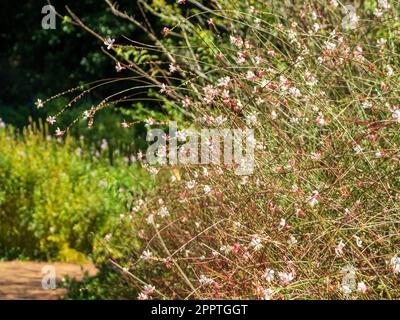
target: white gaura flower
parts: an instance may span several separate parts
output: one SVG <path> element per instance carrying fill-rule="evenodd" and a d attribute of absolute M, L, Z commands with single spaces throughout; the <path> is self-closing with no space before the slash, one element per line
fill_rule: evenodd
<path fill-rule="evenodd" d="M 200 284 L 203 285 L 210 285 L 214 283 L 214 280 L 213 279 L 208 277 L 204 275 L 201 275 L 199 279 Z"/>
<path fill-rule="evenodd" d="M 48 116 L 46 119 L 47 122 L 51 125 L 52 125 L 56 122 L 56 118 L 53 116 Z"/>
<path fill-rule="evenodd" d="M 145 219 L 148 224 L 154 224 L 154 216 L 155 215 L 151 214 L 147 217 L 145 218 L 147 219 Z"/>
<path fill-rule="evenodd" d="M 182 101 L 183 108 L 184 107 L 186 108 L 192 105 L 193 103 L 189 97 L 187 96 L 186 95 Z"/>
<path fill-rule="evenodd" d="M 341 287 L 341 291 L 346 295 L 350 295 L 352 292 L 352 290 L 350 286 L 346 284 L 342 284 Z"/>
<path fill-rule="evenodd" d="M 265 300 L 271 300 L 273 293 L 272 289 L 260 287 L 257 287 L 256 290 L 257 295 L 262 299 Z"/>
<path fill-rule="evenodd" d="M 227 87 L 229 84 L 231 80 L 232 79 L 228 76 L 220 78 L 217 81 L 217 86 L 220 87 Z"/>
<path fill-rule="evenodd" d="M 246 185 L 248 183 L 249 177 L 247 176 L 243 176 L 241 179 L 240 184 L 242 185 Z"/>
<path fill-rule="evenodd" d="M 356 239 L 356 245 L 360 248 L 362 248 L 363 244 L 362 239 L 361 241 L 360 237 L 356 236 L 353 237 Z"/>
<path fill-rule="evenodd" d="M 232 44 L 238 47 L 238 48 L 242 48 L 244 43 L 241 37 L 240 36 L 234 37 L 236 36 L 230 36 L 230 40 L 231 44 Z"/>
<path fill-rule="evenodd" d="M 207 104 L 211 104 L 214 100 L 219 91 L 218 90 L 218 89 L 211 85 L 206 85 L 208 86 L 203 87 L 204 96 L 204 100 Z"/>
<path fill-rule="evenodd" d="M 44 106 L 44 102 L 40 99 L 37 99 L 36 103 L 35 104 L 38 109 L 43 107 Z"/>
<path fill-rule="evenodd" d="M 150 174 L 154 175 L 158 174 L 159 171 L 160 170 L 154 167 L 148 167 L 147 169 Z"/>
<path fill-rule="evenodd" d="M 319 112 L 318 117 L 317 115 L 316 121 L 317 125 L 322 126 L 326 126 L 327 124 L 327 123 L 322 112 Z"/>
<path fill-rule="evenodd" d="M 179 142 L 180 141 L 185 141 L 187 137 L 186 131 L 184 130 L 179 130 L 178 132 L 177 130 L 176 136 Z"/>
<path fill-rule="evenodd" d="M 331 6 L 336 7 L 338 6 L 338 4 L 337 0 L 330 0 L 329 3 Z"/>
<path fill-rule="evenodd" d="M 290 89 L 289 87 L 289 93 L 294 97 L 301 97 L 302 95 L 299 89 L 295 87 L 291 87 Z"/>
<path fill-rule="evenodd" d="M 262 274 L 262 279 L 266 280 L 264 281 L 270 282 L 274 280 L 275 276 L 275 271 L 271 269 L 266 269 L 263 275 Z"/>
<path fill-rule="evenodd" d="M 383 11 L 381 9 L 377 8 L 375 8 L 374 13 L 375 16 L 379 18 L 380 17 L 383 15 Z"/>
<path fill-rule="evenodd" d="M 310 71 L 307 71 L 304 76 L 304 78 L 306 82 L 307 85 L 312 87 L 318 84 L 318 81 L 313 75 Z"/>
<path fill-rule="evenodd" d="M 316 161 L 320 160 L 322 155 L 320 151 L 315 151 L 317 152 L 313 152 L 310 154 L 310 158 L 315 161 Z"/>
<path fill-rule="evenodd" d="M 140 258 L 140 259 L 145 260 L 150 260 L 154 258 L 154 257 L 152 253 L 150 250 L 144 250 L 141 255 Z"/>
<path fill-rule="evenodd" d="M 257 112 L 254 112 L 246 116 L 246 122 L 248 126 L 258 125 L 256 124 L 258 123 L 257 116 Z"/>
<path fill-rule="evenodd" d="M 335 252 L 336 255 L 338 256 L 342 256 L 343 254 L 343 250 L 345 246 L 344 242 L 341 239 L 340 242 L 338 244 L 334 246 Z"/>
<path fill-rule="evenodd" d="M 251 248 L 252 248 L 256 251 L 261 250 L 263 246 L 261 242 L 261 238 L 257 235 L 255 235 L 250 242 L 250 244 L 249 244 Z"/>
<path fill-rule="evenodd" d="M 220 250 L 222 252 L 226 255 L 230 253 L 232 251 L 232 247 L 228 245 L 225 245 L 221 247 Z"/>
<path fill-rule="evenodd" d="M 377 150 L 374 155 L 375 155 L 376 158 L 382 158 L 384 154 L 381 150 Z"/>
<path fill-rule="evenodd" d="M 378 0 L 379 6 L 385 11 L 389 10 L 391 6 L 390 5 L 388 1 L 389 0 Z"/>
<path fill-rule="evenodd" d="M 370 101 L 364 101 L 361 105 L 362 108 L 365 109 L 371 109 L 373 105 Z"/>
<path fill-rule="evenodd" d="M 400 122 L 400 109 L 395 109 L 392 113 L 392 117 L 394 121 L 399 122 Z"/>
<path fill-rule="evenodd" d="M 390 263 L 392 267 L 394 273 L 396 274 L 400 273 L 400 258 L 396 255 L 392 257 Z"/>
<path fill-rule="evenodd" d="M 205 194 L 207 194 L 211 192 L 211 187 L 207 185 L 205 185 L 203 190 Z"/>
<path fill-rule="evenodd" d="M 116 39 L 112 39 L 109 37 L 104 41 L 104 45 L 108 48 L 106 49 L 109 50 L 113 47 L 115 40 Z"/>
<path fill-rule="evenodd" d="M 220 126 L 225 123 L 227 119 L 221 115 L 219 116 L 217 116 L 214 120 L 214 122 L 216 126 Z"/>
<path fill-rule="evenodd" d="M 307 200 L 307 204 L 312 207 L 316 206 L 318 203 L 319 198 L 320 200 L 320 195 L 318 191 L 316 190 L 315 189 L 312 193 L 312 194 Z"/>
<path fill-rule="evenodd" d="M 336 44 L 331 42 L 325 41 L 327 42 L 324 42 L 325 47 L 328 51 L 332 51 L 336 49 Z"/>
<path fill-rule="evenodd" d="M 318 19 L 318 15 L 316 11 L 312 11 L 311 14 L 311 16 L 313 20 L 317 20 Z"/>
<path fill-rule="evenodd" d="M 314 23 L 312 27 L 313 31 L 316 33 L 319 31 L 320 27 L 318 23 Z"/>
<path fill-rule="evenodd" d="M 377 45 L 378 45 L 382 48 L 384 48 L 387 42 L 387 40 L 383 38 L 381 38 L 377 40 Z"/>
<path fill-rule="evenodd" d="M 392 67 L 390 66 L 392 65 L 386 65 L 386 68 L 385 66 L 387 76 L 391 77 L 392 76 L 394 75 L 394 71 Z"/>
<path fill-rule="evenodd" d="M 288 39 L 289 39 L 291 43 L 296 42 L 297 35 L 295 31 L 291 29 L 289 29 L 288 32 Z"/>
<path fill-rule="evenodd" d="M 288 244 L 291 246 L 296 245 L 298 241 L 297 240 L 293 235 L 290 235 L 290 237 L 288 241 Z"/>
<path fill-rule="evenodd" d="M 265 103 L 265 100 L 260 97 L 257 97 L 256 99 L 256 103 L 257 105 L 261 105 Z"/>
<path fill-rule="evenodd" d="M 186 186 L 188 189 L 192 189 L 196 186 L 196 182 L 195 180 L 191 180 L 190 182 L 189 180 L 186 184 Z"/>
<path fill-rule="evenodd" d="M 258 56 L 255 56 L 254 59 L 256 65 L 258 65 L 263 61 L 262 57 Z"/>
<path fill-rule="evenodd" d="M 162 217 L 163 218 L 169 216 L 169 212 L 167 208 L 164 206 L 160 208 L 158 212 L 158 215 Z"/>
<path fill-rule="evenodd" d="M 356 144 L 353 148 L 353 150 L 354 150 L 356 154 L 361 154 L 363 151 L 362 147 L 360 145 Z"/>
<path fill-rule="evenodd" d="M 248 71 L 247 71 L 246 75 L 246 79 L 249 80 L 255 80 L 257 78 L 254 72 L 250 70 Z"/>

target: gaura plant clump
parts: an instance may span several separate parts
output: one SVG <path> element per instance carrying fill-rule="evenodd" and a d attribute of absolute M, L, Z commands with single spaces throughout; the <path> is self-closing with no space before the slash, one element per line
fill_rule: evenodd
<path fill-rule="evenodd" d="M 195 128 L 236 129 L 252 128 L 254 132 L 254 162 L 252 174 L 236 176 L 234 170 L 237 163 L 170 165 L 163 163 L 149 164 L 141 151 L 137 157 L 159 183 L 158 191 L 138 200 L 133 210 L 138 219 L 121 226 L 126 232 L 139 235 L 141 243 L 134 246 L 125 237 L 108 235 L 107 247 L 119 249 L 119 256 L 110 256 L 112 263 L 141 291 L 137 298 L 210 299 L 395 299 L 400 297 L 399 219 L 400 215 L 399 142 L 400 109 L 399 96 L 399 72 L 400 24 L 398 19 L 399 5 L 395 1 L 371 0 L 350 8 L 337 0 L 295 2 L 245 1 L 238 3 L 220 0 L 209 3 L 188 0 L 164 7 L 137 1 L 143 12 L 159 19 L 166 27 L 154 31 L 147 21 L 143 22 L 106 0 L 114 14 L 139 28 L 148 35 L 149 43 L 139 43 L 126 37 L 107 38 L 95 33 L 70 10 L 73 21 L 94 35 L 103 44 L 102 51 L 115 61 L 116 72 L 129 74 L 142 83 L 108 97 L 83 114 L 91 128 L 96 113 L 106 106 L 131 99 L 138 91 L 144 90 L 161 108 L 162 117 L 145 119 L 147 128 L 166 127 L 169 120 L 178 121 L 177 135 L 185 142 L 185 130 L 189 124 Z M 129 50 L 150 52 L 158 57 L 130 60 Z M 128 128 L 139 119 L 126 119 L 120 126 Z M 182 14 L 172 15 L 171 5 Z M 167 144 L 160 153 L 168 156 Z M 176 138 L 165 134 L 165 141 Z M 62 136 L 66 130 L 60 129 L 57 134 Z"/>

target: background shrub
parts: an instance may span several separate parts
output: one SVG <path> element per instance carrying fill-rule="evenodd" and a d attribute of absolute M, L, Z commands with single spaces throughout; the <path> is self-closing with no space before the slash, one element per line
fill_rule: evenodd
<path fill-rule="evenodd" d="M 25 129 L 21 133 L 10 127 L 0 128 L 0 256 L 11 259 L 20 256 L 38 259 L 55 259 L 67 261 L 78 261 L 94 250 L 96 241 L 111 231 L 122 215 L 128 210 L 134 196 L 145 186 L 146 176 L 134 165 L 128 167 L 120 157 L 114 166 L 109 165 L 106 145 L 103 141 L 103 151 L 94 155 L 86 147 L 83 140 L 77 142 L 69 138 L 63 141 L 45 134 L 46 128 L 41 127 L 41 132 L 35 126 Z"/>

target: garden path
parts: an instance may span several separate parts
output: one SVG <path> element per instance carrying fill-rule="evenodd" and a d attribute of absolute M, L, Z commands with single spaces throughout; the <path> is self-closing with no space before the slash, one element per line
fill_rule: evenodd
<path fill-rule="evenodd" d="M 52 300 L 59 299 L 66 293 L 65 289 L 61 288 L 61 282 L 63 277 L 67 275 L 78 280 L 82 279 L 84 272 L 87 271 L 92 276 L 96 274 L 97 270 L 93 265 L 89 264 L 81 266 L 76 264 L 64 263 L 34 262 L 28 261 L 0 261 L 0 300 L 18 299 L 41 300 L 48 299 Z M 42 279 L 44 275 L 42 272 L 42 268 L 49 265 L 55 267 L 56 281 L 56 289 L 42 289 Z"/>

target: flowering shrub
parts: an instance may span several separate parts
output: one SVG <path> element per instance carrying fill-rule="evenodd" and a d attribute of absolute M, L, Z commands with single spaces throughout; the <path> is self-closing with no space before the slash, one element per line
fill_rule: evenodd
<path fill-rule="evenodd" d="M 254 174 L 238 177 L 230 165 L 150 166 L 142 162 L 151 173 L 164 172 L 172 177 L 168 182 L 162 174 L 156 194 L 138 200 L 133 212 L 141 218 L 119 226 L 122 234 L 138 234 L 142 241 L 133 245 L 117 235 L 109 237 L 108 248 L 117 247 L 125 256 L 111 256 L 114 265 L 140 289 L 139 299 L 160 298 L 259 299 L 399 298 L 399 239 L 400 162 L 399 143 L 400 108 L 399 95 L 399 49 L 400 25 L 396 15 L 399 9 L 395 1 L 364 1 L 362 8 L 346 7 L 334 0 L 321 4 L 317 1 L 309 1 L 295 6 L 258 1 L 244 2 L 234 9 L 228 1 L 216 1 L 212 9 L 195 0 L 177 1 L 185 14 L 177 16 L 139 1 L 149 13 L 156 15 L 167 25 L 157 34 L 143 26 L 163 56 L 164 63 L 151 63 L 129 60 L 126 50 L 149 48 L 136 43 L 120 44 L 113 38 L 104 39 L 104 52 L 115 58 L 118 72 L 136 72 L 147 84 L 149 94 L 170 110 L 172 106 L 184 116 L 181 127 L 190 122 L 195 128 L 253 128 L 255 132 Z M 92 126 L 94 115 L 107 104 L 107 100 L 87 111 L 88 127 Z M 115 14 L 134 23 L 135 18 L 109 4 Z M 158 119 L 147 119 L 148 128 L 167 123 Z M 134 121 L 123 121 L 122 126 L 129 127 Z M 172 38 L 178 38 L 179 46 L 173 45 Z M 126 92 L 115 94 L 126 100 Z M 168 157 L 168 147 L 162 154 Z M 164 136 L 169 142 L 174 137 Z"/>
<path fill-rule="evenodd" d="M 145 185 L 147 179 L 133 166 L 128 168 L 124 164 L 114 168 L 101 159 L 102 155 L 95 159 L 85 150 L 83 142 L 78 146 L 69 138 L 64 143 L 49 136 L 45 138 L 36 128 L 26 129 L 22 135 L 9 126 L 0 130 L 0 257 L 15 258 L 19 256 L 40 259 L 57 259 L 69 261 L 81 261 L 86 255 L 94 252 L 98 254 L 102 248 L 97 245 L 99 238 L 112 231 L 114 226 L 120 219 L 120 214 L 126 211 L 131 202 L 130 195 L 125 192 L 140 192 L 142 186 L 134 186 L 135 179 L 139 176 Z M 6 125 L 2 122 L 2 128 Z"/>

